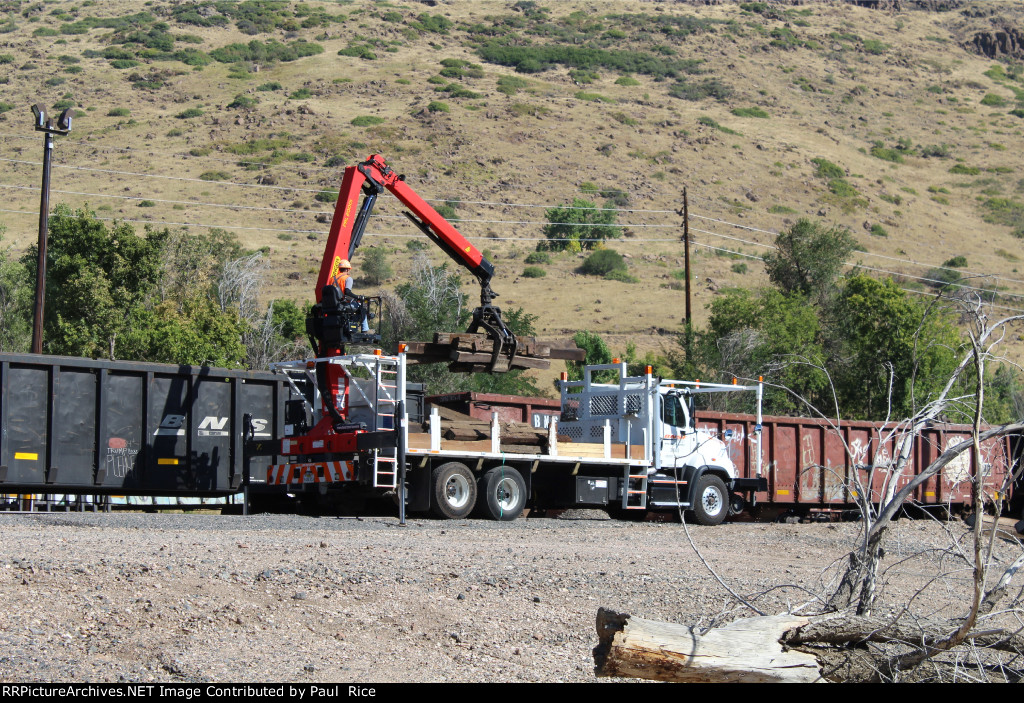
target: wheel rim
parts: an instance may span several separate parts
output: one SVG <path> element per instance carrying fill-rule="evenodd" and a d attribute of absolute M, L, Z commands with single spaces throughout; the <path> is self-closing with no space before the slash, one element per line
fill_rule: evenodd
<path fill-rule="evenodd" d="M 445 485 L 445 498 L 448 504 L 454 508 L 461 508 L 465 506 L 470 499 L 470 485 L 468 480 L 463 476 L 457 474 L 450 477 Z"/>
<path fill-rule="evenodd" d="M 705 488 L 701 497 L 701 503 L 705 513 L 709 516 L 716 516 L 723 510 L 724 502 L 720 493 L 715 487 L 710 486 Z"/>
<path fill-rule="evenodd" d="M 513 510 L 520 504 L 521 495 L 519 486 L 514 479 L 505 477 L 501 479 L 495 490 L 495 496 L 498 507 L 504 512 Z"/>

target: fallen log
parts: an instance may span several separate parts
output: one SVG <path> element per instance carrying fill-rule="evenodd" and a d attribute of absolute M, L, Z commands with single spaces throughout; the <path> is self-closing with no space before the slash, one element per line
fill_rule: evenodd
<path fill-rule="evenodd" d="M 787 631 L 807 623 L 809 619 L 790 615 L 756 617 L 738 620 L 702 635 L 683 625 L 647 620 L 600 608 L 597 615 L 598 646 L 593 650 L 596 675 L 639 678 L 679 682 L 778 682 L 799 683 L 823 681 L 818 661 L 813 655 L 784 648 L 780 641 Z"/>

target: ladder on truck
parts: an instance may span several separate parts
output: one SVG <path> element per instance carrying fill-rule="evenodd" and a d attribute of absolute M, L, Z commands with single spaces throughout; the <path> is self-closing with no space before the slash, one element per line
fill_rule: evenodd
<path fill-rule="evenodd" d="M 404 419 L 397 416 L 399 404 L 405 400 L 405 373 L 404 354 L 397 357 L 384 356 L 376 352 L 372 355 L 360 355 L 353 357 L 353 366 L 365 370 L 372 382 L 366 393 L 354 379 L 351 385 L 366 403 L 370 421 L 369 429 L 373 431 L 395 429 Z M 372 449 L 372 487 L 394 489 L 398 487 L 398 451 L 396 447 Z M 349 369 L 345 367 L 345 373 L 352 377 Z"/>
<path fill-rule="evenodd" d="M 635 466 L 627 465 L 624 470 L 624 475 L 621 507 L 625 510 L 647 510 L 648 485 L 648 474 L 645 466 Z"/>
<path fill-rule="evenodd" d="M 399 367 L 388 368 L 378 362 L 375 369 L 375 394 L 373 406 L 375 410 L 376 422 L 375 429 L 385 428 L 392 429 L 400 419 L 396 417 L 399 399 L 399 376 L 404 376 Z M 373 488 L 397 488 L 398 467 L 397 447 L 373 449 Z M 401 379 L 402 386 L 404 389 L 404 378 Z"/>

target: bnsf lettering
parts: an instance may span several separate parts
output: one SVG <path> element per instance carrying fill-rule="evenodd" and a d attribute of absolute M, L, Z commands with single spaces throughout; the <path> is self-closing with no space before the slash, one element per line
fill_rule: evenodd
<path fill-rule="evenodd" d="M 182 426 L 185 416 L 183 415 L 176 415 L 172 414 L 170 415 L 166 415 L 161 423 L 161 427 L 170 428 L 178 428 Z"/>
<path fill-rule="evenodd" d="M 201 422 L 197 429 L 197 437 L 227 436 L 229 434 L 226 428 L 228 421 L 227 417 L 206 416 Z"/>
<path fill-rule="evenodd" d="M 154 433 L 154 435 L 163 436 L 178 436 L 186 434 L 183 427 L 185 415 L 173 414 L 169 414 L 164 416 L 159 428 Z"/>
<path fill-rule="evenodd" d="M 199 426 L 199 429 L 208 429 L 223 430 L 228 421 L 228 417 L 219 418 L 212 416 L 208 416 L 203 419 Z"/>
<path fill-rule="evenodd" d="M 534 413 L 532 417 L 532 424 L 534 428 L 541 429 L 546 429 L 550 426 L 552 417 L 551 415 L 539 413 Z"/>

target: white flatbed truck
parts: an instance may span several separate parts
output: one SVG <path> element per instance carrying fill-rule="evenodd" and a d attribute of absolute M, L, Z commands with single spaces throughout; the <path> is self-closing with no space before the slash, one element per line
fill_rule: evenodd
<path fill-rule="evenodd" d="M 291 492 L 314 491 L 325 497 L 335 491 L 394 492 L 401 513 L 430 511 L 442 518 L 463 518 L 475 513 L 498 520 L 514 520 L 527 508 L 606 507 L 612 511 L 687 510 L 700 525 L 716 525 L 743 509 L 754 492 L 768 488 L 761 473 L 760 431 L 745 439 L 756 444 L 757 467 L 754 477 L 739 477 L 726 443 L 707 430 L 695 428 L 694 400 L 699 394 L 749 392 L 756 394 L 759 429 L 762 387 L 666 380 L 653 376 L 649 367 L 644 375 L 628 376 L 625 363 L 585 366 L 582 381 L 560 380 L 562 415 L 549 424 L 547 442 L 535 448 L 518 446 L 515 452 L 502 451 L 501 424 L 494 414 L 489 439 L 478 441 L 445 440 L 442 435 L 442 421 L 436 409 L 428 416 L 424 431 L 415 431 L 405 420 L 405 355 L 357 354 L 273 365 L 274 370 L 298 380 L 321 362 L 337 363 L 349 386 L 344 411 L 349 424 L 337 428 L 337 437 L 317 440 L 301 434 L 305 427 L 286 425 L 283 439 L 248 443 L 253 478 L 261 476 L 260 465 L 266 469 L 266 485 Z M 302 398 L 313 424 L 318 423 L 316 397 Z M 285 461 L 258 465 L 259 456 L 275 456 Z M 303 387 L 316 390 L 316 382 L 306 382 Z M 298 382 L 293 394 L 303 397 Z"/>

